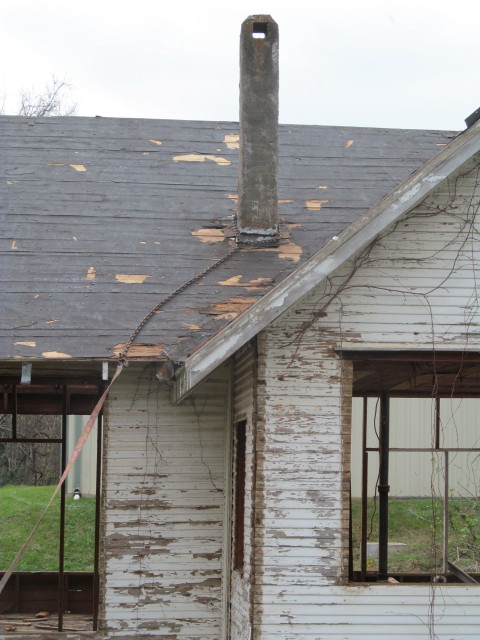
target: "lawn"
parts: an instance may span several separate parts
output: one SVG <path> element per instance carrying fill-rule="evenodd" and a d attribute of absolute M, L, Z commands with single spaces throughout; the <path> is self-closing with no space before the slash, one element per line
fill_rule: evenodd
<path fill-rule="evenodd" d="M 0 571 L 5 571 L 13 560 L 33 528 L 54 491 L 54 486 L 37 487 L 20 485 L 0 487 Z M 65 532 L 65 571 L 93 571 L 95 504 L 95 497 L 83 497 L 75 502 L 70 495 L 66 497 Z M 57 496 L 44 518 L 16 570 L 21 571 L 58 571 L 60 500 Z"/>
<path fill-rule="evenodd" d="M 443 501 L 438 498 L 389 498 L 389 541 L 407 544 L 406 551 L 389 554 L 389 570 L 393 572 L 441 572 L 443 560 Z M 449 548 L 448 559 L 464 570 L 474 572 L 480 571 L 480 503 L 479 499 L 452 498 L 449 503 L 450 512 L 449 523 Z M 354 568 L 359 570 L 360 526 L 360 499 L 352 499 L 352 524 L 354 559 Z M 378 498 L 375 505 L 373 499 L 369 499 L 368 508 L 370 534 L 369 541 L 374 542 L 378 541 Z M 368 570 L 375 570 L 377 563 L 376 559 L 368 559 Z"/>

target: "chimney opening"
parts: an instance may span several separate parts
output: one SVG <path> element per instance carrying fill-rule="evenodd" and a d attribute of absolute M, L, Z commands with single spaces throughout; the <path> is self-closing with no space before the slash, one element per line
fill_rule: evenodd
<path fill-rule="evenodd" d="M 268 25 L 268 23 L 260 22 L 255 22 L 253 23 L 252 32 L 252 37 L 254 38 L 258 38 L 262 39 L 266 37 L 267 33 Z"/>

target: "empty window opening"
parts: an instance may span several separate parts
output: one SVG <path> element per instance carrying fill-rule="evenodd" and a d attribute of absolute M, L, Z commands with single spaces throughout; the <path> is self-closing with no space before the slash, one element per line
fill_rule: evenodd
<path fill-rule="evenodd" d="M 49 612 L 47 616 L 22 632 L 71 628 L 81 631 L 96 629 L 98 593 L 99 501 L 101 446 L 101 418 L 99 418 L 82 451 L 0 597 L 0 606 L 5 615 L 35 614 L 41 611 Z M 101 391 L 100 384 L 2 384 L 0 401 L 0 573 L 7 570 L 33 528 L 49 500 Z"/>
<path fill-rule="evenodd" d="M 257 22 L 253 23 L 252 32 L 252 37 L 262 39 L 266 38 L 268 27 L 268 23 L 264 23 Z"/>
<path fill-rule="evenodd" d="M 245 540 L 244 536 L 245 518 L 245 501 L 246 459 L 246 421 L 240 421 L 235 426 L 235 478 L 234 489 L 235 493 L 234 532 L 234 548 L 233 561 L 234 569 L 241 571 L 244 566 L 244 554 Z"/>
<path fill-rule="evenodd" d="M 480 433 L 477 426 L 480 409 L 478 363 L 467 367 L 458 362 L 436 365 L 420 363 L 389 363 L 392 374 L 388 373 L 386 364 L 354 362 L 354 395 L 352 409 L 352 438 L 350 576 L 351 581 L 448 582 L 472 582 L 480 580 Z"/>

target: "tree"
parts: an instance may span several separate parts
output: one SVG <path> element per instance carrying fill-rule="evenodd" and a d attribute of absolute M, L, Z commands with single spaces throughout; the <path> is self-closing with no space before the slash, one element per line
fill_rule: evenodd
<path fill-rule="evenodd" d="M 71 116 L 76 113 L 77 105 L 69 101 L 71 90 L 71 86 L 66 79 L 60 80 L 53 75 L 51 79 L 45 86 L 43 90 L 39 94 L 34 88 L 28 89 L 22 89 L 19 94 L 18 101 L 17 115 L 32 117 L 67 116 Z M 0 113 L 4 113 L 5 99 L 4 103 Z"/>
<path fill-rule="evenodd" d="M 41 486 L 55 484 L 58 480 L 60 465 L 60 444 L 53 442 L 25 442 L 20 439 L 58 439 L 61 434 L 61 416 L 52 415 L 21 415 L 17 415 L 17 427 L 20 440 L 16 442 L 0 442 L 0 487 L 8 484 Z M 12 438 L 12 425 L 11 416 L 6 414 L 0 414 L 0 438 Z"/>

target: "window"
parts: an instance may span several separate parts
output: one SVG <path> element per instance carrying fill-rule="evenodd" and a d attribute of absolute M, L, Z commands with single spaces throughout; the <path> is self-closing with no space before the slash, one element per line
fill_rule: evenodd
<path fill-rule="evenodd" d="M 96 628 L 98 592 L 98 536 L 101 445 L 101 417 L 83 451 L 39 527 L 32 541 L 0 597 L 1 609 L 11 614 L 34 614 L 44 610 L 50 614 L 32 626 L 50 630 L 57 629 L 91 630 Z M 23 384 L 4 378 L 0 390 L 0 507 L 1 513 L 0 544 L 0 571 L 6 571 L 35 525 L 59 480 L 82 426 L 92 411 L 101 392 L 101 384 L 72 381 L 43 380 L 34 384 Z M 70 617 L 65 625 L 67 610 Z"/>
<path fill-rule="evenodd" d="M 234 557 L 233 559 L 234 569 L 241 571 L 244 566 L 244 537 L 245 515 L 245 485 L 246 453 L 246 421 L 240 421 L 235 426 L 235 498 L 234 521 Z"/>
<path fill-rule="evenodd" d="M 354 395 L 352 409 L 352 433 L 350 579 L 354 581 L 451 582 L 474 582 L 480 579 L 480 435 L 477 418 L 480 411 L 478 363 L 463 362 L 449 354 L 450 362 L 437 362 L 432 355 L 429 361 L 368 361 L 354 360 Z"/>

